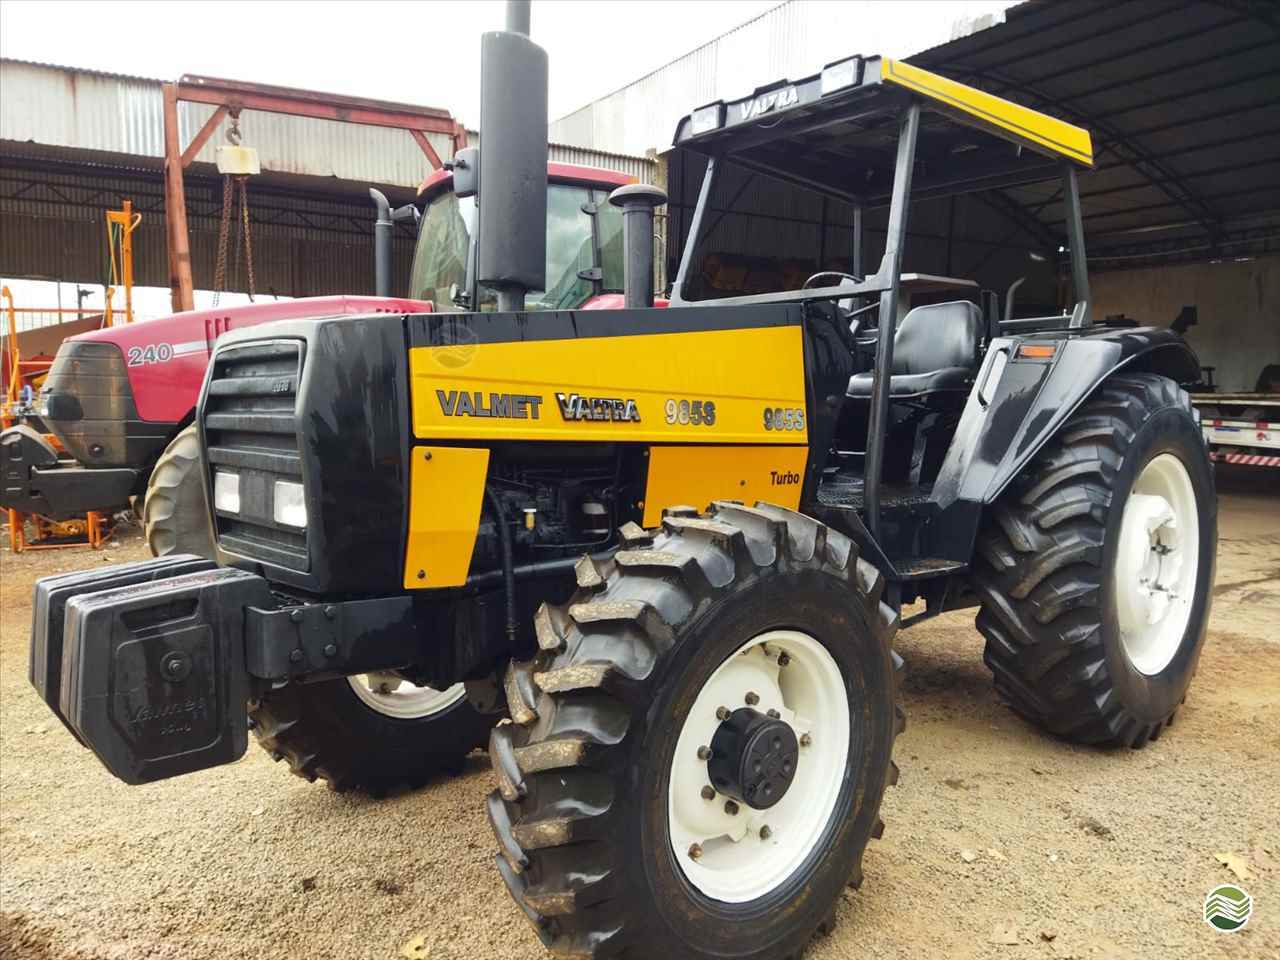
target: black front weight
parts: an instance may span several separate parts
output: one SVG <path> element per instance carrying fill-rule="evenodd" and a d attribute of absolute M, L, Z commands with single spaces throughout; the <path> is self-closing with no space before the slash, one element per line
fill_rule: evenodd
<path fill-rule="evenodd" d="M 179 556 L 39 579 L 34 590 L 30 680 L 52 711 L 116 776 L 130 784 L 145 783 L 235 761 L 247 747 L 247 702 L 257 691 L 282 682 L 298 682 L 412 666 L 424 647 L 410 597 L 282 606 L 262 577 L 234 568 L 221 568 L 197 557 Z"/>

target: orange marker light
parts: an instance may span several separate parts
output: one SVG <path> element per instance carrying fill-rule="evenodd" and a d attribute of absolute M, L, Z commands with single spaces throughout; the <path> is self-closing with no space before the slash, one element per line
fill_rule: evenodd
<path fill-rule="evenodd" d="M 1053 357 L 1057 349 L 1056 345 L 1050 344 L 1024 344 L 1019 347 L 1017 355 L 1019 359 L 1049 359 Z"/>

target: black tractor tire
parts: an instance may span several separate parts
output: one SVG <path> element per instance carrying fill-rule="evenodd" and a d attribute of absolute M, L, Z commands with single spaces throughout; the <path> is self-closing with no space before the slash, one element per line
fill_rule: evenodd
<path fill-rule="evenodd" d="M 209 521 L 209 514 L 202 470 L 197 426 L 193 423 L 177 434 L 157 461 L 148 482 L 142 513 L 146 543 L 153 556 L 159 557 L 176 553 L 191 554 L 210 559 L 217 559 Z"/>
<path fill-rule="evenodd" d="M 464 698 L 437 713 L 418 719 L 400 719 L 377 712 L 360 700 L 345 677 L 334 680 L 284 686 L 249 704 L 250 725 L 261 747 L 277 761 L 286 761 L 293 774 L 313 782 L 320 778 L 336 791 L 358 790 L 377 797 L 402 789 L 415 789 L 440 776 L 461 773 L 467 754 L 484 745 L 498 716 L 480 713 Z"/>
<path fill-rule="evenodd" d="M 1089 744 L 1140 747 L 1159 736 L 1184 700 L 1200 656 L 1210 608 L 1217 540 L 1216 498 L 1213 475 L 1199 423 L 1188 397 L 1171 379 L 1149 373 L 1120 374 L 1107 378 L 1092 397 L 1075 412 L 989 511 L 980 534 L 972 581 L 982 603 L 975 625 L 986 639 L 985 661 L 993 672 L 998 693 L 1017 713 L 1066 739 Z M 1187 625 L 1167 665 L 1152 674 L 1139 671 L 1125 650 L 1117 617 L 1115 567 L 1125 505 L 1143 468 L 1160 454 L 1173 454 L 1186 469 L 1195 497 L 1198 518 L 1197 575 Z"/>
<path fill-rule="evenodd" d="M 666 511 L 661 529 L 651 534 L 630 523 L 623 530 L 624 546 L 609 561 L 579 563 L 577 592 L 565 607 L 541 607 L 535 622 L 540 650 L 530 662 L 512 664 L 504 683 L 513 722 L 495 727 L 488 751 L 499 787 L 487 799 L 488 816 L 500 846 L 497 865 L 510 893 L 556 956 L 741 960 L 797 958 L 815 933 L 826 931 L 845 886 L 861 884 L 864 846 L 884 829 L 878 815 L 884 790 L 898 779 L 890 750 L 906 719 L 896 703 L 897 674 L 903 663 L 889 647 L 898 627 L 898 615 L 881 600 L 884 580 L 846 537 L 803 515 L 767 504 L 716 503 L 707 517 L 686 506 Z M 804 631 L 819 640 L 840 669 L 851 712 L 851 740 L 832 815 L 799 867 L 768 892 L 743 904 L 711 899 L 690 883 L 672 851 L 667 808 L 671 765 L 681 728 L 704 681 L 743 644 L 771 629 Z"/>

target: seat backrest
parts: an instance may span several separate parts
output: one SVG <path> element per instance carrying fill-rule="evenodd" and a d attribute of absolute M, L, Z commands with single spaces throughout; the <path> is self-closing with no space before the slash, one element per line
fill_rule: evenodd
<path fill-rule="evenodd" d="M 976 361 L 982 323 L 982 313 L 976 305 L 967 300 L 917 306 L 909 311 L 899 324 L 894 341 L 893 374 L 921 374 L 952 367 L 971 367 Z"/>

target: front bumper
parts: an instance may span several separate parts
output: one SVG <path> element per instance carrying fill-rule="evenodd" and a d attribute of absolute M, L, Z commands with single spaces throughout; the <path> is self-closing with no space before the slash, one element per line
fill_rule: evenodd
<path fill-rule="evenodd" d="M 0 507 L 61 519 L 95 510 L 106 511 L 126 506 L 139 481 L 139 471 L 131 468 L 87 468 L 71 460 L 60 460 L 56 451 L 41 435 L 28 426 L 16 425 L 0 433 Z"/>
<path fill-rule="evenodd" d="M 277 684 L 410 667 L 425 648 L 411 598 L 404 596 L 333 603 L 282 604 L 263 578 L 237 568 L 221 568 L 202 558 L 181 555 L 40 579 L 35 583 L 29 678 L 43 700 L 76 737 L 119 778 L 129 784 L 146 783 L 235 761 L 247 749 L 247 700 Z"/>

